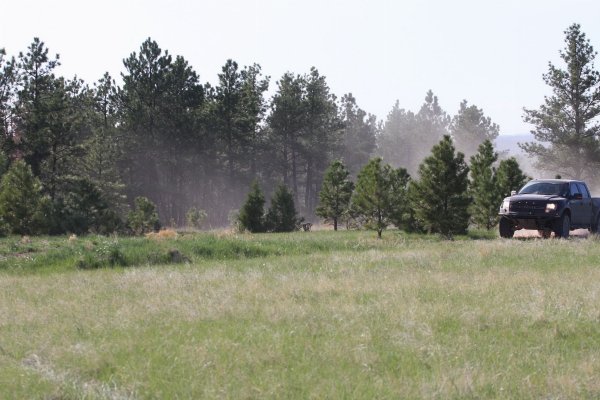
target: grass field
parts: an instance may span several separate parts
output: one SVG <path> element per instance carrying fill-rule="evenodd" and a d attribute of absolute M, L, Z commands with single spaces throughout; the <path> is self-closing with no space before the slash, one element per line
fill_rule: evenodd
<path fill-rule="evenodd" d="M 23 240 L 13 237 L 0 240 L 0 398 L 94 399 L 161 398 L 543 398 L 600 398 L 600 242 L 596 238 L 561 240 L 501 240 L 485 233 L 450 241 L 389 231 L 378 241 L 373 232 L 319 232 L 270 235 L 190 234 L 168 239 L 86 237 L 69 240 L 64 237 Z"/>

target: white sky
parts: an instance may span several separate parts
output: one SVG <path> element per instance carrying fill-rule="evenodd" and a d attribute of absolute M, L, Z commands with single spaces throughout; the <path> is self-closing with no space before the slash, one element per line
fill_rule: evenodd
<path fill-rule="evenodd" d="M 183 55 L 200 75 L 201 81 L 214 83 L 222 65 L 230 57 L 242 65 L 260 63 L 264 73 L 271 76 L 271 89 L 284 72 L 305 73 L 314 65 L 325 76 L 333 92 L 340 97 L 351 91 L 362 108 L 384 120 L 397 98 L 401 107 L 417 111 L 428 89 L 432 89 L 447 112 L 454 115 L 462 98 L 478 106 L 500 126 L 502 135 L 526 133 L 532 128 L 522 121 L 522 107 L 537 108 L 549 92 L 542 80 L 548 61 L 559 62 L 558 52 L 563 46 L 563 31 L 574 22 L 580 23 L 595 49 L 600 50 L 600 1 L 596 0 L 396 0 L 302 0 L 211 0 L 197 1 L 175 0 L 105 0 L 101 1 L 37 0 L 1 0 L 0 46 L 11 56 L 25 50 L 35 35 L 45 42 L 52 54 L 59 53 L 62 61 L 61 73 L 69 78 L 76 74 L 90 84 L 98 79 L 107 71 L 117 79 L 123 71 L 122 60 L 138 48 L 147 37 L 152 37 L 162 48 L 175 55 Z"/>

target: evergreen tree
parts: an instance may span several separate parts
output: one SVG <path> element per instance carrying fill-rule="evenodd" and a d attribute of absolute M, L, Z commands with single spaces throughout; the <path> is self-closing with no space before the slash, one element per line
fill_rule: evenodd
<path fill-rule="evenodd" d="M 6 59 L 6 53 L 4 49 L 0 47 L 0 151 L 5 157 L 13 151 L 15 144 L 13 139 L 14 129 L 14 119 L 13 115 L 14 111 L 15 99 L 17 88 L 17 73 L 16 62 L 14 58 Z"/>
<path fill-rule="evenodd" d="M 509 196 L 511 192 L 520 190 L 530 178 L 524 174 L 515 158 L 511 157 L 512 158 L 500 161 L 496 175 L 498 197 L 500 201 L 505 197 Z"/>
<path fill-rule="evenodd" d="M 284 185 L 291 187 L 297 200 L 299 184 L 301 157 L 302 149 L 301 140 L 306 114 L 304 96 L 305 81 L 303 77 L 294 75 L 288 72 L 277 83 L 278 89 L 272 99 L 271 106 L 271 112 L 268 118 L 270 133 L 269 139 L 274 153 L 272 168 L 282 180 Z"/>
<path fill-rule="evenodd" d="M 414 223 L 411 214 L 411 208 L 409 203 L 408 192 L 409 185 L 411 178 L 406 169 L 402 168 L 398 168 L 390 171 L 389 179 L 390 181 L 390 194 L 389 205 L 390 215 L 389 219 L 397 228 L 405 230 L 414 230 Z"/>
<path fill-rule="evenodd" d="M 471 178 L 469 188 L 469 192 L 473 201 L 470 206 L 469 211 L 475 225 L 486 228 L 488 230 L 497 224 L 498 220 L 498 208 L 501 201 L 498 189 L 496 172 L 493 166 L 498 159 L 498 155 L 494 150 L 491 140 L 485 140 L 479 147 L 478 152 L 471 157 L 470 170 Z"/>
<path fill-rule="evenodd" d="M 457 234 L 466 233 L 469 221 L 468 207 L 471 202 L 467 193 L 469 168 L 464 161 L 464 156 L 461 152 L 456 153 L 451 137 L 447 135 L 438 144 L 433 147 L 431 155 L 425 159 L 419 168 L 420 181 L 412 181 L 410 189 L 411 204 L 414 209 L 418 223 L 431 233 L 439 233 L 446 236 Z"/>
<path fill-rule="evenodd" d="M 123 74 L 124 85 L 118 96 L 121 120 L 119 126 L 123 138 L 124 156 L 122 161 L 128 198 L 151 194 L 161 215 L 167 220 L 175 220 L 179 223 L 183 223 L 188 206 L 190 193 L 186 189 L 191 186 L 183 179 L 187 171 L 198 171 L 190 162 L 201 147 L 203 132 L 198 125 L 198 111 L 204 103 L 204 90 L 198 81 L 198 76 L 183 57 L 179 56 L 173 58 L 168 51 L 163 51 L 156 42 L 149 38 L 140 47 L 139 53 L 134 52 L 123 62 L 127 72 Z"/>
<path fill-rule="evenodd" d="M 342 133 L 342 145 L 340 155 L 347 166 L 351 174 L 355 177 L 358 172 L 369 160 L 375 149 L 378 129 L 376 117 L 359 108 L 353 95 L 351 93 L 342 97 L 342 115 L 344 127 Z"/>
<path fill-rule="evenodd" d="M 450 131 L 456 145 L 457 150 L 463 152 L 468 157 L 472 156 L 478 151 L 478 147 L 487 140 L 493 141 L 499 136 L 499 126 L 491 121 L 491 118 L 484 115 L 483 110 L 474 105 L 469 106 L 466 100 L 462 101 L 458 113 L 452 120 L 450 127 Z"/>
<path fill-rule="evenodd" d="M 18 234 L 29 234 L 38 233 L 42 224 L 41 208 L 42 204 L 41 183 L 33 174 L 31 168 L 23 161 L 16 161 L 11 166 L 8 171 L 2 178 L 0 185 L 0 219 L 9 226 L 11 232 Z"/>
<path fill-rule="evenodd" d="M 34 38 L 25 54 L 20 53 L 18 58 L 19 82 L 20 87 L 15 114 L 16 125 L 19 132 L 19 151 L 24 154 L 25 161 L 30 165 L 35 176 L 41 176 L 42 168 L 42 163 L 49 156 L 49 148 L 48 131 L 52 128 L 53 120 L 51 116 L 61 108 L 62 93 L 56 93 L 58 82 L 54 74 L 54 69 L 60 65 L 58 54 L 52 60 L 48 54 L 49 50 L 39 38 Z"/>
<path fill-rule="evenodd" d="M 326 171 L 323 179 L 323 183 L 319 194 L 320 202 L 316 210 L 316 214 L 324 219 L 333 221 L 334 230 L 337 231 L 339 220 L 347 213 L 354 186 L 352 182 L 348 179 L 350 174 L 343 163 L 339 160 L 332 162 Z"/>
<path fill-rule="evenodd" d="M 304 78 L 305 88 L 304 108 L 306 113 L 304 120 L 302 154 L 303 164 L 305 172 L 304 177 L 304 212 L 309 215 L 313 215 L 318 201 L 318 196 L 323 174 L 339 145 L 343 125 L 338 113 L 336 98 L 330 91 L 326 81 L 326 77 L 320 74 L 316 68 L 312 67 L 309 74 Z"/>
<path fill-rule="evenodd" d="M 93 182 L 86 178 L 69 177 L 63 180 L 58 188 L 53 204 L 52 216 L 47 222 L 51 233 L 62 233 L 66 232 L 80 234 L 88 233 L 109 234 L 119 230 L 122 225 L 120 218 L 115 210 L 111 209 L 100 188 Z"/>
<path fill-rule="evenodd" d="M 397 167 L 401 166 L 406 168 L 411 175 L 416 173 L 419 165 L 428 154 L 431 149 L 442 137 L 448 133 L 450 118 L 440 105 L 436 97 L 430 89 L 426 95 L 424 103 L 417 114 L 400 108 L 397 101 L 387 118 L 377 144 L 379 154 L 389 163 Z"/>
<path fill-rule="evenodd" d="M 573 24 L 565 32 L 565 47 L 560 56 L 567 68 L 561 69 L 550 63 L 548 73 L 543 75 L 544 82 L 552 88 L 553 95 L 545 97 L 545 103 L 536 110 L 525 110 L 525 121 L 536 126 L 532 133 L 537 141 L 521 145 L 524 151 L 537 159 L 536 167 L 542 170 L 576 179 L 596 178 L 600 159 L 600 125 L 597 120 L 600 113 L 600 73 L 594 69 L 594 61 L 596 53 L 579 24 Z"/>
<path fill-rule="evenodd" d="M 257 179 L 252 182 L 250 193 L 249 191 L 246 201 L 240 210 L 238 218 L 241 228 L 252 233 L 265 232 L 266 228 L 264 218 L 264 207 L 265 201 L 264 196 L 260 188 Z"/>
<path fill-rule="evenodd" d="M 290 232 L 296 230 L 301 221 L 297 216 L 294 202 L 293 195 L 285 185 L 282 184 L 277 187 L 271 200 L 271 204 L 266 216 L 266 224 L 269 231 L 276 232 Z"/>
<path fill-rule="evenodd" d="M 394 106 L 388 115 L 380 134 L 377 138 L 377 153 L 390 164 L 396 166 L 404 166 L 412 173 L 416 173 L 420 160 L 420 152 L 419 148 L 423 145 L 419 141 L 419 125 L 416 115 L 412 112 L 400 108 L 397 100 Z"/>
<path fill-rule="evenodd" d="M 111 207 L 118 210 L 123 209 L 125 200 L 124 191 L 125 187 L 118 166 L 123 156 L 123 142 L 118 130 L 118 118 L 117 89 L 114 81 L 107 72 L 98 82 L 90 94 L 91 105 L 90 110 L 90 135 L 83 141 L 82 145 L 85 155 L 80 158 L 78 166 L 81 175 L 86 178 L 99 188 L 103 197 Z"/>
<path fill-rule="evenodd" d="M 368 164 L 359 172 L 356 187 L 351 200 L 352 213 L 362 220 L 367 228 L 376 230 L 379 238 L 381 238 L 383 230 L 394 221 L 397 221 L 398 210 L 395 206 L 395 200 L 394 195 L 397 194 L 398 187 L 398 180 L 396 174 L 391 166 L 387 164 L 383 165 L 382 158 L 378 157 L 370 160 Z M 402 173 L 398 172 L 399 175 L 407 175 L 405 169 Z"/>

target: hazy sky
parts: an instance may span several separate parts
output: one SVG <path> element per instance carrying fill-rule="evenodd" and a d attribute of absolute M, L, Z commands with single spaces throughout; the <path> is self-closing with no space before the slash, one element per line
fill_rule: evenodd
<path fill-rule="evenodd" d="M 454 115 L 462 98 L 484 109 L 485 113 L 500 125 L 502 134 L 527 133 L 531 127 L 522 122 L 522 107 L 538 107 L 549 92 L 542 80 L 548 61 L 559 62 L 558 52 L 563 46 L 563 31 L 574 22 L 580 23 L 595 49 L 600 49 L 600 0 L 457 0 L 451 1 L 359 0 L 246 0 L 196 1 L 174 0 L 127 1 L 3 0 L 0 45 L 12 56 L 25 49 L 35 36 L 41 37 L 52 53 L 61 54 L 61 73 L 69 77 L 76 74 L 91 84 L 108 71 L 117 79 L 123 71 L 122 61 L 149 36 L 172 54 L 183 55 L 200 75 L 201 81 L 215 82 L 221 67 L 229 57 L 244 65 L 258 62 L 272 79 L 271 88 L 284 72 L 305 73 L 314 65 L 326 77 L 333 92 L 339 96 L 351 91 L 362 108 L 384 120 L 397 98 L 403 108 L 418 110 L 428 89 L 432 89 L 447 112 Z"/>

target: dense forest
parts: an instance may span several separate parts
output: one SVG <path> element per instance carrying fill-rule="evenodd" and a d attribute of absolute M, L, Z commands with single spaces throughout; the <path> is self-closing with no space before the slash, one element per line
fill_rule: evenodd
<path fill-rule="evenodd" d="M 36 37 L 26 50 L 13 57 L 0 48 L 0 173 L 5 173 L 10 165 L 22 162 L 36 179 L 29 183 L 32 193 L 38 191 L 45 221 L 44 232 L 55 233 L 78 230 L 73 228 L 91 212 L 104 222 L 113 220 L 117 226 L 140 195 L 155 202 L 162 225 L 184 226 L 189 209 L 205 210 L 205 227 L 228 226 L 232 213 L 240 208 L 254 180 L 258 180 L 268 198 L 280 183 L 290 189 L 298 213 L 308 221 L 315 221 L 320 191 L 325 170 L 333 160 L 342 160 L 353 179 L 372 157 L 379 156 L 393 167 L 403 167 L 413 177 L 418 176 L 419 166 L 435 144 L 448 134 L 468 160 L 485 140 L 495 140 L 500 128 L 477 106 L 463 101 L 453 116 L 443 110 L 432 90 L 425 93 L 422 107 L 417 112 L 403 109 L 397 101 L 383 121 L 359 107 L 359 101 L 350 93 L 339 96 L 332 93 L 326 78 L 314 67 L 303 73 L 287 72 L 273 83 L 258 64 L 241 66 L 231 59 L 225 62 L 216 84 L 202 83 L 199 75 L 183 56 L 173 56 L 149 38 L 125 59 L 119 83 L 107 73 L 94 84 L 58 75 L 59 55 L 52 56 L 44 42 Z M 552 109 L 556 104 L 526 111 L 529 121 L 538 126 L 538 139 L 552 144 L 548 149 L 534 143 L 524 145 L 524 149 L 541 160 L 558 158 L 557 153 L 579 136 L 583 139 L 575 144 L 589 152 L 598 148 L 597 137 L 590 124 L 598 114 L 598 73 L 590 66 L 583 65 L 594 79 L 585 81 L 593 107 L 587 109 L 586 120 L 575 121 L 577 135 L 554 144 L 552 134 L 562 114 Z M 576 24 L 566 32 L 568 40 L 581 42 L 589 63 L 595 54 Z M 544 76 L 549 85 L 560 84 L 561 70 L 552 66 L 549 74 Z M 96 223 L 83 226 L 87 230 L 112 230 Z M 18 185 L 24 191 L 27 172 L 23 170 Z M 578 56 L 567 52 L 566 64 Z M 560 173 L 560 165 L 553 164 L 553 170 Z"/>
<path fill-rule="evenodd" d="M 57 76 L 60 55 L 52 57 L 44 42 L 36 37 L 29 47 L 14 58 L 2 51 L 0 61 L 0 102 L 2 171 L 15 159 L 24 159 L 41 183 L 45 196 L 59 208 L 74 194 L 94 188 L 114 211 L 123 214 L 138 196 L 145 196 L 155 202 L 162 224 L 184 225 L 186 212 L 193 207 L 206 210 L 208 226 L 226 226 L 230 212 L 239 208 L 253 180 L 258 179 L 269 195 L 279 182 L 290 188 L 299 212 L 308 220 L 314 220 L 323 173 L 333 159 L 342 159 L 353 175 L 374 155 L 380 155 L 393 166 L 405 166 L 411 173 L 416 172 L 419 162 L 445 134 L 452 133 L 460 150 L 470 155 L 484 139 L 495 139 L 499 129 L 475 106 L 462 103 L 456 116 L 452 118 L 440 108 L 436 97 L 430 90 L 419 112 L 404 110 L 396 103 L 383 123 L 360 107 L 351 93 L 338 97 L 332 93 L 325 78 L 315 67 L 303 74 L 288 72 L 275 82 L 276 90 L 271 98 L 266 97 L 271 81 L 259 65 L 240 66 L 233 60 L 226 61 L 215 85 L 201 83 L 199 75 L 183 56 L 173 56 L 149 38 L 123 61 L 122 85 L 107 73 L 92 85 L 79 79 Z"/>

